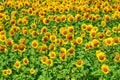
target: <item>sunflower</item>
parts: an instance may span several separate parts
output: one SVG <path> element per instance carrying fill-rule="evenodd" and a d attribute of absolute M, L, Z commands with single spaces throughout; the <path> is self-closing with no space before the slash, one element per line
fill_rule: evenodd
<path fill-rule="evenodd" d="M 47 65 L 52 66 L 53 66 L 53 60 L 49 59 L 47 61 Z"/>
<path fill-rule="evenodd" d="M 89 43 L 86 43 L 84 48 L 85 50 L 86 51 L 90 49 L 91 47 L 91 42 L 87 42 Z"/>
<path fill-rule="evenodd" d="M 41 30 L 43 34 L 44 33 L 47 32 L 47 27 L 45 26 L 43 26 Z"/>
<path fill-rule="evenodd" d="M 82 31 L 83 30 L 86 30 L 87 26 L 84 22 L 81 26 Z"/>
<path fill-rule="evenodd" d="M 48 18 L 44 18 L 43 21 L 44 24 L 47 25 L 51 22 L 50 21 Z"/>
<path fill-rule="evenodd" d="M 74 31 L 74 26 L 69 26 L 68 28 L 68 32 L 73 33 Z"/>
<path fill-rule="evenodd" d="M 106 36 L 111 36 L 111 32 L 112 31 L 108 30 L 105 32 Z"/>
<path fill-rule="evenodd" d="M 21 66 L 20 60 L 19 62 L 18 60 L 14 63 L 14 67 L 19 69 Z"/>
<path fill-rule="evenodd" d="M 102 21 L 101 24 L 104 28 L 106 25 L 106 21 Z"/>
<path fill-rule="evenodd" d="M 67 50 L 68 54 L 73 55 L 75 54 L 75 49 L 71 47 L 72 48 L 70 48 Z"/>
<path fill-rule="evenodd" d="M 51 59 L 55 59 L 56 57 L 56 53 L 53 51 L 52 50 L 49 54 L 49 56 Z"/>
<path fill-rule="evenodd" d="M 28 58 L 23 58 L 23 64 L 26 65 L 29 63 L 29 62 Z"/>
<path fill-rule="evenodd" d="M 81 15 L 80 14 L 76 14 L 75 16 L 75 20 L 78 21 L 81 19 Z"/>
<path fill-rule="evenodd" d="M 34 74 L 35 73 L 35 69 L 33 68 L 30 69 L 30 74 Z"/>
<path fill-rule="evenodd" d="M 116 45 L 119 43 L 120 43 L 119 37 L 115 37 L 114 39 L 113 37 L 113 44 Z"/>
<path fill-rule="evenodd" d="M 104 38 L 104 33 L 100 32 L 98 32 L 97 35 L 100 41 L 101 40 Z"/>
<path fill-rule="evenodd" d="M 70 40 L 74 39 L 74 35 L 72 33 L 68 33 L 66 36 L 67 41 L 68 40 Z"/>
<path fill-rule="evenodd" d="M 40 35 L 42 34 L 42 30 L 40 28 L 38 31 L 37 29 L 37 34 Z"/>
<path fill-rule="evenodd" d="M 6 45 L 9 46 L 10 46 L 14 43 L 13 42 L 12 38 L 8 38 L 6 41 Z"/>
<path fill-rule="evenodd" d="M 104 62 L 106 60 L 106 56 L 105 53 L 101 52 L 97 53 L 96 54 L 96 55 L 98 59 L 100 62 Z"/>
<path fill-rule="evenodd" d="M 6 52 L 7 51 L 7 47 L 4 45 L 0 45 L 0 51 L 2 52 Z"/>
<path fill-rule="evenodd" d="M 47 64 L 48 58 L 47 56 L 43 56 L 42 58 L 41 56 L 41 61 L 43 64 Z"/>
<path fill-rule="evenodd" d="M 41 52 L 44 53 L 47 51 L 47 45 L 45 44 L 44 43 L 42 47 L 41 45 Z"/>
<path fill-rule="evenodd" d="M 91 25 L 87 25 L 86 30 L 88 32 L 90 32 L 92 30 L 93 26 L 90 24 Z"/>
<path fill-rule="evenodd" d="M 91 43 L 91 46 L 94 48 L 99 47 L 100 43 L 99 40 L 95 39 L 93 39 Z"/>
<path fill-rule="evenodd" d="M 77 37 L 76 40 L 77 45 L 78 44 L 82 44 L 83 42 L 83 38 L 81 37 Z"/>
<path fill-rule="evenodd" d="M 112 32 L 116 33 L 118 30 L 118 28 L 117 27 L 113 27 L 112 30 Z"/>
<path fill-rule="evenodd" d="M 36 28 L 36 26 L 37 28 L 36 23 L 32 23 L 31 26 L 31 28 Z"/>
<path fill-rule="evenodd" d="M 18 47 L 18 51 L 22 52 L 20 53 L 25 52 L 26 48 L 26 45 L 22 44 L 19 44 Z"/>
<path fill-rule="evenodd" d="M 44 36 L 43 38 L 42 36 L 42 42 L 46 43 L 48 40 L 49 39 L 48 36 Z"/>
<path fill-rule="evenodd" d="M 49 39 L 51 34 L 50 32 L 49 32 L 45 32 L 45 37 L 46 35 Z"/>
<path fill-rule="evenodd" d="M 101 71 L 105 74 L 108 74 L 110 71 L 109 66 L 105 64 L 104 63 L 101 67 Z"/>
<path fill-rule="evenodd" d="M 66 59 L 66 54 L 65 53 L 61 53 L 60 52 L 59 57 L 61 61 L 65 61 Z"/>
<path fill-rule="evenodd" d="M 74 38 L 71 42 L 72 47 L 73 46 L 76 46 L 77 43 L 75 39 Z"/>
<path fill-rule="evenodd" d="M 7 69 L 7 73 L 8 75 L 12 74 L 12 69 Z"/>
<path fill-rule="evenodd" d="M 49 46 L 49 50 L 52 51 L 56 50 L 56 46 L 54 44 L 50 44 Z"/>
<path fill-rule="evenodd" d="M 90 31 L 90 34 L 89 34 L 91 38 L 96 38 L 96 32 L 94 31 Z"/>
<path fill-rule="evenodd" d="M 66 16 L 65 15 L 61 15 L 61 21 L 64 22 L 66 21 Z"/>
<path fill-rule="evenodd" d="M 55 19 L 55 20 L 58 24 L 61 20 L 60 16 L 56 16 Z"/>
<path fill-rule="evenodd" d="M 31 45 L 33 46 L 31 47 L 36 49 L 37 48 L 39 43 L 38 44 L 38 40 L 33 40 Z"/>
<path fill-rule="evenodd" d="M 22 44 L 26 44 L 26 39 L 24 38 L 20 38 L 19 43 Z"/>
<path fill-rule="evenodd" d="M 115 55 L 114 60 L 115 62 L 119 62 L 120 60 L 120 55 L 116 54 L 118 55 Z"/>
<path fill-rule="evenodd" d="M 5 76 L 9 75 L 7 74 L 7 70 L 2 70 L 2 74 Z"/>
<path fill-rule="evenodd" d="M 83 60 L 77 60 L 76 63 L 76 67 L 82 67 L 83 63 Z"/>
<path fill-rule="evenodd" d="M 60 48 L 60 53 L 62 53 L 66 54 L 66 48 L 62 48 L 64 47 Z"/>
<path fill-rule="evenodd" d="M 5 42 L 6 40 L 7 39 L 5 35 L 0 35 L 0 40 L 1 42 Z"/>
<path fill-rule="evenodd" d="M 73 22 L 74 21 L 74 17 L 72 15 L 68 17 L 68 22 Z"/>
<path fill-rule="evenodd" d="M 17 51 L 18 49 L 18 44 L 13 44 L 12 49 L 13 51 Z"/>
<path fill-rule="evenodd" d="M 111 37 L 109 38 L 107 38 L 103 40 L 104 45 L 109 46 L 113 45 L 113 38 Z"/>
<path fill-rule="evenodd" d="M 50 35 L 50 40 L 51 42 L 55 42 L 56 40 L 56 36 L 54 35 Z"/>

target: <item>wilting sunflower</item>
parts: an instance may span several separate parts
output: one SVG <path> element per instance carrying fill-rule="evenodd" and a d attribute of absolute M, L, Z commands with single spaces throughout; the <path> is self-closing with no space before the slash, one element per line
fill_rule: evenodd
<path fill-rule="evenodd" d="M 26 65 L 29 63 L 29 62 L 28 58 L 23 58 L 23 64 Z"/>
<path fill-rule="evenodd" d="M 52 50 L 49 54 L 49 57 L 52 59 L 56 58 L 56 53 L 53 51 Z"/>
<path fill-rule="evenodd" d="M 110 71 L 109 66 L 105 64 L 104 63 L 101 67 L 101 71 L 105 74 L 108 74 Z"/>
<path fill-rule="evenodd" d="M 14 63 L 14 67 L 19 69 L 21 66 L 20 60 L 19 62 L 18 60 Z"/>
<path fill-rule="evenodd" d="M 37 48 L 39 43 L 38 44 L 38 40 L 33 40 L 31 46 L 32 44 L 32 47 L 36 49 Z"/>
<path fill-rule="evenodd" d="M 76 67 L 81 67 L 83 64 L 83 60 L 77 60 L 76 65 Z"/>
<path fill-rule="evenodd" d="M 30 74 L 34 74 L 35 73 L 35 69 L 33 68 L 30 69 Z"/>
<path fill-rule="evenodd" d="M 43 56 L 42 58 L 41 56 L 41 61 L 43 64 L 47 64 L 48 57 L 47 56 Z"/>

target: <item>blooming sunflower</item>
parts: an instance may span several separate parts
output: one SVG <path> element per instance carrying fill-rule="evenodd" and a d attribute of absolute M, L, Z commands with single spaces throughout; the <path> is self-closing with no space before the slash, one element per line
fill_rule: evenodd
<path fill-rule="evenodd" d="M 32 47 L 36 49 L 37 48 L 39 43 L 38 44 L 38 40 L 33 40 L 31 46 L 32 44 Z"/>
<path fill-rule="evenodd" d="M 101 67 L 101 69 L 104 74 L 108 74 L 110 71 L 109 66 L 105 64 L 104 63 Z"/>
<path fill-rule="evenodd" d="M 34 74 L 35 73 L 35 69 L 33 68 L 30 69 L 30 74 Z"/>
<path fill-rule="evenodd" d="M 76 65 L 76 67 L 81 67 L 83 64 L 83 60 L 77 60 Z"/>
<path fill-rule="evenodd" d="M 17 60 L 14 64 L 14 67 L 18 69 L 22 66 L 21 65 L 20 61 Z"/>
<path fill-rule="evenodd" d="M 28 58 L 23 58 L 23 64 L 26 65 L 29 63 L 29 62 Z"/>

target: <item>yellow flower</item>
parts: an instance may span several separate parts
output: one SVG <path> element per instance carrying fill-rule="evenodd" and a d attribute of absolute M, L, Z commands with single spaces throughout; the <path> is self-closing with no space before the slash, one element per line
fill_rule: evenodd
<path fill-rule="evenodd" d="M 65 61 L 66 59 L 66 54 L 65 53 L 61 53 L 60 52 L 59 57 L 61 61 Z"/>
<path fill-rule="evenodd" d="M 75 49 L 73 48 L 69 48 L 67 52 L 69 53 L 67 54 L 74 55 L 75 53 Z"/>
<path fill-rule="evenodd" d="M 9 74 L 7 74 L 7 70 L 3 70 L 2 73 L 5 77 L 6 76 Z"/>
<path fill-rule="evenodd" d="M 104 74 L 108 74 L 110 71 L 109 66 L 105 64 L 104 63 L 101 67 L 101 69 Z"/>
<path fill-rule="evenodd" d="M 83 60 L 77 60 L 76 65 L 77 67 L 81 67 L 83 64 Z"/>
<path fill-rule="evenodd" d="M 51 22 L 50 21 L 48 18 L 44 18 L 43 21 L 44 24 L 47 25 Z"/>
<path fill-rule="evenodd" d="M 6 45 L 9 46 L 10 46 L 14 43 L 13 42 L 12 38 L 8 38 L 6 41 Z"/>
<path fill-rule="evenodd" d="M 35 73 L 35 69 L 33 68 L 30 69 L 30 74 L 34 74 Z"/>
<path fill-rule="evenodd" d="M 49 53 L 49 57 L 53 59 L 56 58 L 56 53 L 52 51 Z"/>
<path fill-rule="evenodd" d="M 72 15 L 68 17 L 68 22 L 73 22 L 74 21 L 74 17 Z"/>
<path fill-rule="evenodd" d="M 115 62 L 119 62 L 120 60 L 120 55 L 116 54 L 118 55 L 115 55 L 114 60 Z"/>
<path fill-rule="evenodd" d="M 97 57 L 100 62 L 104 62 L 106 60 L 106 56 L 105 53 L 101 52 L 97 53 L 99 54 L 96 54 Z"/>
<path fill-rule="evenodd" d="M 41 52 L 44 53 L 47 51 L 47 45 L 45 44 L 44 43 L 42 47 L 41 45 Z"/>
<path fill-rule="evenodd" d="M 12 49 L 13 51 L 17 51 L 18 49 L 18 44 L 13 44 Z"/>
<path fill-rule="evenodd" d="M 8 75 L 12 74 L 12 70 L 11 69 L 7 69 L 7 73 Z"/>
<path fill-rule="evenodd" d="M 31 45 L 32 45 L 33 48 L 37 48 L 38 46 L 38 40 L 33 40 Z"/>
<path fill-rule="evenodd" d="M 56 50 L 56 46 L 54 44 L 50 44 L 49 46 L 49 50 L 52 51 Z"/>
<path fill-rule="evenodd" d="M 95 38 L 96 36 L 96 32 L 94 31 L 90 31 L 90 36 L 91 38 Z"/>
<path fill-rule="evenodd" d="M 104 44 L 104 45 L 109 46 L 113 45 L 113 38 L 109 37 L 111 38 L 108 38 L 103 40 Z"/>
<path fill-rule="evenodd" d="M 77 44 L 82 44 L 83 40 L 81 37 L 77 37 L 76 40 Z"/>
<path fill-rule="evenodd" d="M 87 25 L 86 30 L 88 32 L 90 32 L 92 30 L 93 26 L 90 24 L 91 25 Z"/>
<path fill-rule="evenodd" d="M 99 40 L 95 39 L 94 38 L 91 42 L 91 46 L 94 48 L 99 47 L 100 43 Z"/>
<path fill-rule="evenodd" d="M 28 58 L 23 58 L 23 64 L 26 65 L 29 63 L 29 62 Z"/>
<path fill-rule="evenodd" d="M 47 64 L 48 57 L 47 56 L 43 56 L 42 58 L 41 56 L 41 61 L 43 64 Z"/>
<path fill-rule="evenodd" d="M 55 35 L 51 35 L 50 38 L 50 39 L 51 42 L 55 42 L 56 40 L 56 36 Z"/>
<path fill-rule="evenodd" d="M 74 30 L 74 26 L 69 26 L 68 28 L 68 32 L 72 33 Z"/>
<path fill-rule="evenodd" d="M 22 53 L 23 51 L 24 53 L 26 49 L 26 45 L 22 44 L 19 44 L 18 46 L 18 50 Z"/>
<path fill-rule="evenodd" d="M 97 35 L 100 41 L 101 40 L 104 38 L 104 33 L 100 32 L 98 32 Z"/>
<path fill-rule="evenodd" d="M 47 65 L 52 66 L 53 66 L 53 60 L 49 59 L 47 61 Z"/>
<path fill-rule="evenodd" d="M 66 54 L 66 49 L 64 48 L 60 48 L 60 53 L 62 53 Z"/>
<path fill-rule="evenodd" d="M 104 28 L 106 26 L 106 22 L 104 21 L 102 21 L 101 24 Z"/>
<path fill-rule="evenodd" d="M 14 64 L 14 67 L 19 69 L 21 66 L 20 61 L 17 60 Z"/>

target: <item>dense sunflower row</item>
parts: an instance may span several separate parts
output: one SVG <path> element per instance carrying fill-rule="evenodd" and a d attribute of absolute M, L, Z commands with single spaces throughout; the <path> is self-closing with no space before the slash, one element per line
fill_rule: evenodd
<path fill-rule="evenodd" d="M 120 70 L 119 66 L 120 60 L 120 1 L 118 0 L 1 0 L 0 3 L 0 80 L 25 80 L 23 79 L 30 80 L 119 80 L 120 76 Z"/>

